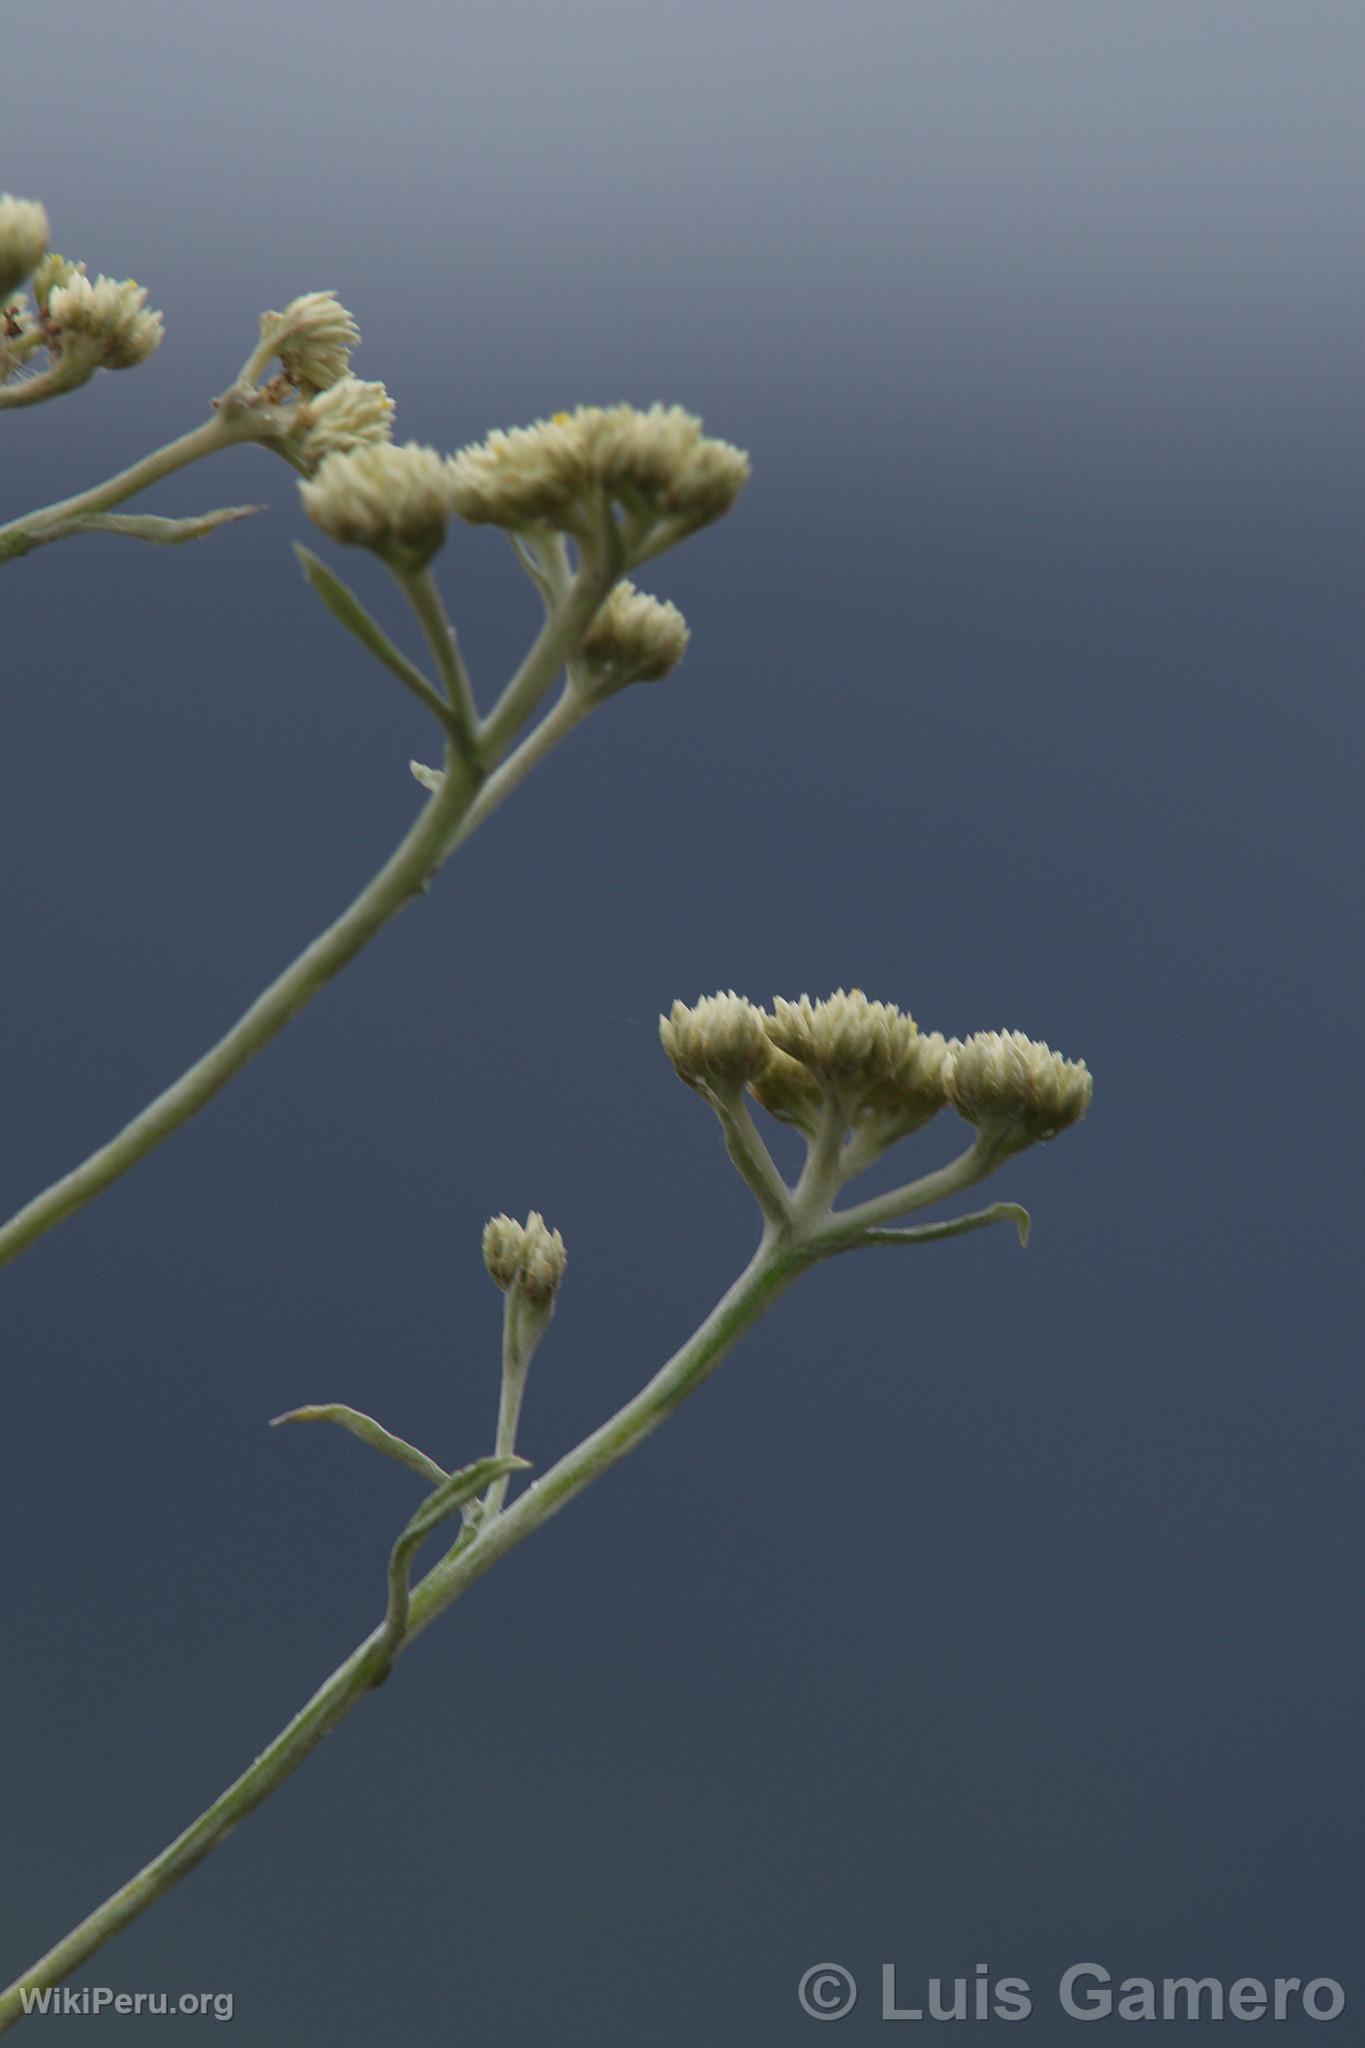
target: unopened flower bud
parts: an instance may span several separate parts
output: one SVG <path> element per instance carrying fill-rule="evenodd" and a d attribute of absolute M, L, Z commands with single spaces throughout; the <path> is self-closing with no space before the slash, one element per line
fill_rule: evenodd
<path fill-rule="evenodd" d="M 815 1001 L 805 994 L 795 1003 L 776 997 L 768 1029 L 774 1044 L 824 1080 L 859 1080 L 871 1085 L 883 1079 L 912 1045 L 917 1032 L 915 1021 L 892 1005 L 869 1001 L 859 988 L 846 993 L 842 988 L 826 999 Z"/>
<path fill-rule="evenodd" d="M 861 1094 L 859 1121 L 873 1123 L 881 1139 L 888 1144 L 909 1135 L 929 1121 L 950 1100 L 948 1082 L 953 1056 L 947 1040 L 938 1032 L 917 1032 L 894 1048 L 884 1073 L 869 1081 Z"/>
<path fill-rule="evenodd" d="M 146 310 L 146 290 L 130 279 L 118 280 L 101 275 L 92 282 L 82 269 L 72 269 L 66 280 L 50 289 L 46 297 L 46 320 L 51 342 L 63 362 L 86 368 L 87 376 L 94 368 L 121 369 L 135 366 L 151 355 L 162 339 L 164 324 L 160 312 Z"/>
<path fill-rule="evenodd" d="M 515 531 L 539 525 L 571 531 L 583 520 L 578 506 L 586 485 L 581 433 L 575 414 L 559 413 L 550 420 L 538 420 L 529 427 L 492 431 L 482 443 L 468 445 L 449 460 L 453 511 L 470 523 L 495 525 Z"/>
<path fill-rule="evenodd" d="M 6 301 L 13 292 L 28 279 L 44 255 L 50 234 L 48 217 L 42 203 L 15 198 L 7 194 L 0 194 L 0 303 Z"/>
<path fill-rule="evenodd" d="M 365 382 L 347 374 L 325 389 L 315 392 L 298 410 L 298 430 L 301 435 L 300 450 L 316 469 L 330 454 L 349 453 L 362 446 L 390 443 L 394 404 L 382 382 Z"/>
<path fill-rule="evenodd" d="M 361 341 L 359 327 L 332 290 L 301 295 L 292 300 L 281 312 L 269 311 L 261 315 L 261 342 L 279 360 L 287 380 L 303 392 L 314 392 L 329 388 L 349 373 L 349 351 Z"/>
<path fill-rule="evenodd" d="M 566 1268 L 566 1250 L 560 1232 L 548 1228 L 539 1212 L 531 1211 L 524 1226 L 503 1213 L 491 1219 L 483 1232 L 483 1255 L 487 1270 L 502 1292 L 516 1290 L 531 1304 L 542 1309 L 551 1303 Z"/>
<path fill-rule="evenodd" d="M 774 1045 L 770 1045 L 768 1062 L 749 1082 L 750 1090 L 763 1108 L 780 1121 L 791 1124 L 811 1135 L 816 1130 L 824 1098 L 820 1084 L 804 1066 Z"/>
<path fill-rule="evenodd" d="M 1047 1140 L 1084 1115 L 1092 1100 L 1093 1080 L 1084 1062 L 1073 1062 L 1019 1032 L 983 1032 L 953 1045 L 948 1077 L 949 1096 L 961 1115 L 1010 1150 L 1019 1150 L 1032 1143 Z"/>
<path fill-rule="evenodd" d="M 40 311 L 46 315 L 49 299 L 53 291 L 71 281 L 74 277 L 86 275 L 86 264 L 65 258 L 55 251 L 49 251 L 38 264 L 29 282 L 29 288 Z"/>
<path fill-rule="evenodd" d="M 724 1090 L 748 1083 L 767 1066 L 770 1051 L 763 1013 L 752 1003 L 730 991 L 702 998 L 691 1008 L 676 1000 L 667 1018 L 660 1017 L 660 1039 L 678 1074 L 689 1086 Z"/>
<path fill-rule="evenodd" d="M 397 569 L 411 571 L 424 567 L 444 541 L 449 505 L 447 465 L 432 449 L 410 442 L 399 446 L 379 442 L 326 456 L 315 477 L 300 484 L 300 493 L 307 513 L 319 527 L 337 541 L 372 548 Z"/>
<path fill-rule="evenodd" d="M 668 525 L 674 539 L 722 515 L 734 501 L 749 474 L 748 458 L 728 443 L 703 437 L 700 421 L 680 408 L 656 404 L 643 413 L 632 406 L 581 407 L 509 432 L 497 431 L 452 458 L 453 506 L 465 520 L 518 530 L 539 525 L 553 527 L 592 542 L 602 500 L 615 501 L 648 523 Z"/>
<path fill-rule="evenodd" d="M 603 698 L 633 683 L 660 680 L 676 666 L 688 644 L 689 632 L 681 612 L 670 602 L 662 601 L 637 590 L 627 579 L 617 583 L 585 632 L 580 649 L 580 686 L 592 698 Z"/>
<path fill-rule="evenodd" d="M 606 409 L 582 408 L 578 414 L 589 471 L 611 498 L 674 520 L 687 532 L 714 520 L 730 509 L 749 476 L 748 456 L 727 442 L 702 436 L 702 421 L 682 408 L 656 403 L 643 412 L 627 404 Z"/>

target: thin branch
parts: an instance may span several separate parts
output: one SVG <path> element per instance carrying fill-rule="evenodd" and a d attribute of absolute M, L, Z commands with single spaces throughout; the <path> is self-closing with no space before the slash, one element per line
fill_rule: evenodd
<path fill-rule="evenodd" d="M 830 1228 L 821 1232 L 818 1241 L 821 1249 L 837 1249 L 836 1237 L 840 1240 L 877 1225 L 893 1222 L 899 1217 L 955 1194 L 978 1182 L 1004 1162 L 1004 1156 L 994 1144 L 980 1137 L 962 1154 L 947 1165 L 885 1195 L 874 1197 L 846 1210 L 835 1211 L 828 1219 Z"/>
<path fill-rule="evenodd" d="M 429 567 L 412 574 L 395 573 L 420 622 L 443 683 L 449 708 L 447 724 L 453 728 L 461 754 L 472 762 L 477 760 L 479 719 L 470 680 L 436 584 Z"/>
<path fill-rule="evenodd" d="M 171 518 L 153 515 L 88 514 L 75 516 L 46 526 L 9 551 L 16 556 L 42 545 L 88 532 L 127 537 L 159 545 L 177 545 L 207 537 L 224 525 L 255 515 L 266 508 L 256 505 L 240 505 L 215 509 L 205 514 Z"/>
<path fill-rule="evenodd" d="M 218 1093 L 408 901 L 419 894 L 450 848 L 452 831 L 470 805 L 472 786 L 466 777 L 449 772 L 393 854 L 350 906 L 262 993 L 227 1034 L 109 1142 L 24 1207 L 0 1231 L 0 1265 L 13 1258 L 140 1161 Z"/>
<path fill-rule="evenodd" d="M 793 1212 L 792 1193 L 772 1158 L 752 1118 L 742 1086 L 737 1086 L 726 1096 L 709 1090 L 707 1096 L 720 1121 L 728 1155 L 739 1173 L 754 1194 L 765 1217 L 778 1225 L 790 1223 Z"/>
<path fill-rule="evenodd" d="M 25 553 L 47 535 L 47 529 L 87 514 L 105 512 L 169 475 L 227 447 L 262 438 L 248 408 L 223 404 L 207 421 L 96 486 L 0 526 L 0 562 Z"/>
<path fill-rule="evenodd" d="M 563 599 L 551 613 L 524 660 L 479 732 L 485 759 L 497 760 L 522 728 L 579 646 L 582 636 L 621 574 L 623 555 L 619 533 L 613 524 L 613 539 L 602 562 L 580 569 Z"/>

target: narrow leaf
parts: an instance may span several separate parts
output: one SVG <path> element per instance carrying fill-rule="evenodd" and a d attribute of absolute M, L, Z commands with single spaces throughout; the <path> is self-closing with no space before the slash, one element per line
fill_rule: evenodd
<path fill-rule="evenodd" d="M 450 1475 L 438 1464 L 418 1449 L 387 1430 L 373 1418 L 344 1404 L 310 1404 L 272 1419 L 271 1427 L 294 1422 L 330 1421 L 338 1425 L 361 1440 L 414 1470 L 439 1487 L 448 1482 Z"/>
<path fill-rule="evenodd" d="M 325 563 L 303 544 L 295 543 L 295 552 L 307 581 L 331 614 L 407 687 L 444 720 L 449 719 L 449 710 L 433 686 L 415 665 L 395 646 L 347 584 Z"/>
<path fill-rule="evenodd" d="M 23 535 L 23 546 L 14 552 L 25 552 L 34 547 L 86 533 L 105 533 L 132 538 L 159 545 L 177 545 L 206 537 L 225 525 L 252 516 L 265 508 L 251 505 L 218 508 L 202 515 L 174 518 L 145 514 L 134 515 L 109 513 L 76 515 L 35 529 Z"/>
<path fill-rule="evenodd" d="M 901 1245 L 935 1241 L 965 1234 L 1001 1222 L 1010 1222 L 1015 1225 L 1021 1246 L 1027 1245 L 1031 1224 L 1029 1212 L 1020 1205 L 1003 1202 L 959 1218 L 919 1226 L 893 1229 L 870 1228 L 851 1241 L 849 1249 L 860 1245 Z"/>

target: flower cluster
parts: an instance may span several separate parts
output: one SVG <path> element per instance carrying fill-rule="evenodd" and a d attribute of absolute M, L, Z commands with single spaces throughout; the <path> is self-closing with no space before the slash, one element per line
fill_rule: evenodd
<path fill-rule="evenodd" d="M 702 998 L 691 1008 L 676 1000 L 667 1018 L 660 1017 L 660 1039 L 680 1078 L 693 1088 L 724 1094 L 755 1080 L 769 1061 L 769 1047 L 764 1012 L 747 1000 L 730 991 Z"/>
<path fill-rule="evenodd" d="M 485 1227 L 482 1242 L 484 1261 L 490 1276 L 504 1293 L 516 1290 L 533 1306 L 544 1307 L 551 1303 L 566 1268 L 566 1251 L 561 1233 L 548 1228 L 539 1212 L 531 1211 L 524 1226 L 505 1214 L 494 1216 Z"/>
<path fill-rule="evenodd" d="M 998 1136 L 1005 1149 L 1020 1149 L 1034 1142 L 1048 1140 L 1084 1115 L 1090 1104 L 1094 1083 L 1084 1062 L 1073 1062 L 1019 1032 L 984 1032 L 956 1045 L 948 1079 L 951 1099 L 961 1115 L 983 1132 Z"/>
<path fill-rule="evenodd" d="M 121 369 L 135 366 L 148 358 L 161 341 L 164 329 L 162 314 L 146 309 L 147 292 L 132 279 L 118 280 L 101 275 L 91 282 L 83 266 L 65 266 L 65 279 L 47 291 L 45 309 L 48 342 L 63 361 L 89 375 L 96 368 Z"/>
<path fill-rule="evenodd" d="M 607 408 L 581 407 L 527 427 L 491 433 L 484 442 L 463 449 L 451 462 L 452 507 L 464 520 L 518 530 L 545 526 L 573 534 L 584 546 L 592 546 L 608 507 L 618 505 L 626 515 L 629 550 L 635 560 L 718 518 L 731 507 L 749 475 L 748 457 L 727 442 L 703 436 L 700 420 L 683 409 L 655 404 L 643 412 L 625 404 Z"/>
<path fill-rule="evenodd" d="M 394 404 L 382 382 L 367 382 L 346 374 L 323 390 L 316 391 L 297 408 L 296 428 L 300 436 L 300 452 L 315 469 L 332 454 L 350 454 L 359 448 L 391 442 Z"/>
<path fill-rule="evenodd" d="M 328 389 L 349 374 L 349 351 L 360 342 L 360 331 L 353 317 L 339 301 L 335 292 L 329 290 L 297 296 L 281 312 L 269 311 L 261 315 L 261 350 L 267 358 L 278 357 L 286 380 L 306 395 Z"/>
<path fill-rule="evenodd" d="M 982 1033 L 962 1041 L 920 1031 L 913 1018 L 893 1005 L 872 1001 L 857 989 L 816 1001 L 775 999 L 771 1013 L 730 992 L 701 999 L 691 1008 L 677 1001 L 659 1026 L 662 1043 L 681 1078 L 700 1092 L 723 1097 L 743 1085 L 773 1115 L 812 1134 L 827 1104 L 848 1129 L 860 1132 L 879 1150 L 917 1129 L 950 1103 L 1004 1153 L 1051 1137 L 1086 1113 L 1093 1088 L 1088 1070 L 1019 1033 Z"/>
<path fill-rule="evenodd" d="M 449 510 L 448 463 L 432 449 L 413 442 L 399 445 L 376 439 L 325 456 L 313 478 L 300 483 L 300 492 L 307 514 L 329 536 L 343 543 L 370 547 L 401 572 L 423 568 L 443 543 Z"/>
<path fill-rule="evenodd" d="M 615 586 L 584 634 L 575 678 L 579 688 L 597 700 L 635 683 L 659 680 L 669 674 L 682 657 L 690 637 L 683 615 L 673 604 L 642 593 L 626 578 Z"/>

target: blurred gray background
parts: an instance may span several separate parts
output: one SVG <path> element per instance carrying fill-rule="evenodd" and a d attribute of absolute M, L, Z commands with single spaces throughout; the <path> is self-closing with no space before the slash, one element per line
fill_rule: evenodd
<path fill-rule="evenodd" d="M 365 331 L 356 372 L 389 383 L 400 433 L 447 448 L 575 402 L 681 401 L 753 453 L 754 481 L 735 514 L 650 572 L 695 633 L 683 670 L 619 700 L 552 759 L 415 907 L 188 1131 L 4 1274 L 2 1978 L 65 1931 L 236 1774 L 379 1615 L 387 1550 L 417 1486 L 338 1432 L 270 1432 L 266 1418 L 304 1400 L 347 1399 L 452 1460 L 490 1441 L 500 1311 L 477 1248 L 489 1212 L 538 1206 L 567 1236 L 571 1270 L 529 1393 L 523 1447 L 543 1466 L 630 1393 L 701 1317 L 753 1247 L 751 1201 L 656 1045 L 659 1009 L 731 985 L 761 1000 L 856 983 L 948 1032 L 1018 1027 L 1093 1065 L 1093 1117 L 991 1184 L 1035 1213 L 1027 1254 L 1004 1232 L 824 1268 L 801 1283 L 667 1430 L 477 1588 L 263 1812 L 80 1980 L 120 1988 L 232 1990 L 243 2040 L 785 2048 L 811 2038 L 795 1989 L 808 1964 L 837 1958 L 864 1983 L 840 2040 L 879 2039 L 878 1966 L 896 1962 L 902 1998 L 981 1963 L 1035 1987 L 1021 2039 L 1062 2040 L 1055 1976 L 1081 1958 L 1123 1975 L 1335 1976 L 1360 2012 L 1361 1438 L 1354 1307 L 1360 706 L 1365 22 L 1354 4 L 859 0 L 853 5 L 336 5 L 307 23 L 250 0 L 223 10 L 131 0 L 7 22 L 3 185 L 46 200 L 61 251 L 147 284 L 168 336 L 151 364 L 4 422 L 0 518 L 93 482 L 197 420 L 248 351 L 261 309 L 334 286 Z M 284 466 L 249 450 L 174 479 L 145 510 L 267 500 L 269 515 L 180 552 L 85 539 L 5 570 L 1 838 L 5 926 L 0 1182 L 9 1209 L 78 1160 L 196 1055 L 367 877 L 415 813 L 407 759 L 433 753 L 420 711 L 321 613 L 288 546 L 311 534 Z M 439 569 L 485 701 L 538 616 L 499 536 L 456 532 Z M 408 632 L 377 565 L 319 543 L 398 631 Z M 105 2021 L 101 2038 L 203 2039 L 206 2021 Z M 958 1149 L 948 1118 L 914 1142 L 923 1166 Z"/>

